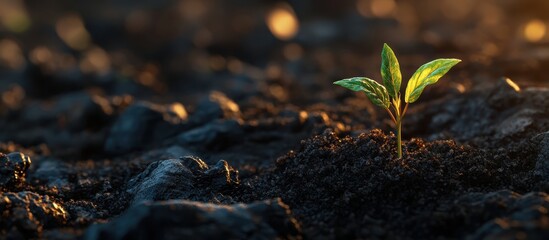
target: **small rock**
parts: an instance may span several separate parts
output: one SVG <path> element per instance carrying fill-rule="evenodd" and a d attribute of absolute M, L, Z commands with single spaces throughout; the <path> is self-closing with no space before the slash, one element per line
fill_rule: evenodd
<path fill-rule="evenodd" d="M 526 108 L 519 111 L 501 122 L 497 128 L 496 138 L 500 138 L 500 139 L 508 137 L 513 137 L 520 134 L 527 132 L 530 127 L 534 124 L 535 115 L 538 113 L 536 110 Z"/>
<path fill-rule="evenodd" d="M 90 227 L 86 233 L 85 239 L 89 240 L 102 239 L 137 239 L 145 237 L 152 239 L 302 239 L 301 231 L 296 219 L 292 217 L 290 209 L 279 199 L 275 199 L 248 204 L 220 205 L 181 200 L 176 200 L 160 202 L 147 202 L 131 208 L 124 214 L 108 223 Z"/>
<path fill-rule="evenodd" d="M 79 200 L 75 201 L 71 200 L 66 202 L 65 202 L 64 206 L 66 210 L 71 217 L 71 223 L 76 224 L 88 225 L 96 221 L 96 219 L 103 217 L 102 212 L 97 209 L 98 207 L 93 203 L 89 201 L 83 200 Z"/>
<path fill-rule="evenodd" d="M 271 132 L 275 134 L 283 132 L 296 132 L 300 130 L 304 125 L 309 118 L 309 114 L 305 111 L 297 111 L 289 109 L 285 109 L 276 116 L 272 118 L 257 119 L 246 121 L 246 130 L 257 132 Z"/>
<path fill-rule="evenodd" d="M 193 191 L 194 187 L 194 175 L 187 167 L 182 164 L 181 160 L 177 159 L 170 159 L 152 163 L 141 173 L 136 177 L 130 180 L 128 184 L 128 191 L 134 195 L 133 200 L 133 204 L 148 200 L 163 200 L 181 198 L 188 198 Z"/>
<path fill-rule="evenodd" d="M 537 160 L 534 173 L 542 178 L 545 181 L 549 181 L 549 131 L 536 136 L 538 137 L 535 138 L 539 138 L 541 140 L 539 146 L 539 151 Z"/>
<path fill-rule="evenodd" d="M 58 160 L 54 159 L 45 159 L 40 161 L 38 166 L 35 172 L 30 175 L 31 179 L 37 181 L 41 184 L 45 184 L 49 187 L 55 187 L 59 189 L 68 188 L 69 186 L 68 176 L 69 172 L 65 164 Z"/>
<path fill-rule="evenodd" d="M 186 156 L 194 155 L 195 154 L 191 151 L 185 148 L 181 147 L 177 145 L 176 145 L 171 146 L 166 148 L 154 149 L 144 154 L 140 157 L 147 163 L 150 163 L 158 160 L 159 159 L 175 159 Z"/>
<path fill-rule="evenodd" d="M 189 169 L 194 173 L 199 173 L 208 170 L 209 166 L 203 161 L 200 158 L 192 156 L 185 156 L 178 159 L 182 162 L 182 164 L 185 166 Z"/>
<path fill-rule="evenodd" d="M 33 102 L 23 109 L 21 115 L 21 121 L 31 126 L 42 126 L 45 124 L 52 124 L 61 125 L 61 127 L 67 127 L 72 131 L 80 131 L 87 128 L 94 129 L 100 128 L 111 120 L 114 110 L 110 102 L 105 98 L 99 95 L 93 95 L 84 91 L 79 91 L 62 95 L 54 99 L 53 103 Z"/>
<path fill-rule="evenodd" d="M 133 195 L 132 205 L 145 201 L 152 200 L 187 199 L 211 199 L 212 195 L 235 186 L 239 184 L 238 175 L 238 171 L 229 166 L 226 161 L 222 160 L 211 168 L 199 158 L 193 157 L 185 157 L 178 159 L 171 159 L 154 162 L 149 165 L 144 171 L 129 181 L 127 192 Z"/>
<path fill-rule="evenodd" d="M 191 117 L 189 121 L 191 125 L 197 126 L 208 123 L 217 119 L 241 119 L 241 114 L 239 106 L 234 101 L 230 99 L 221 92 L 214 91 L 210 94 L 208 98 L 200 102 L 196 107 L 196 111 Z"/>
<path fill-rule="evenodd" d="M 18 152 L 13 152 L 6 155 L 1 153 L 0 154 L 0 186 L 3 187 L 8 188 L 20 185 L 25 181 L 26 172 L 31 165 L 31 161 L 30 157 Z"/>
<path fill-rule="evenodd" d="M 208 187 L 216 191 L 221 191 L 225 188 L 238 184 L 239 184 L 238 171 L 231 167 L 225 160 L 221 160 L 211 168 L 205 170 L 204 173 L 199 175 L 200 177 L 198 183 L 204 187 Z"/>
<path fill-rule="evenodd" d="M 139 102 L 127 108 L 112 126 L 105 145 L 105 151 L 112 153 L 122 153 L 137 149 L 148 144 L 158 141 L 170 136 L 177 131 L 177 127 L 181 125 L 187 118 L 187 114 L 184 107 L 180 104 L 176 103 L 169 105 L 158 105 L 146 102 Z"/>
<path fill-rule="evenodd" d="M 201 127 L 197 128 L 181 133 L 178 137 L 178 142 L 183 145 L 198 145 L 210 147 L 214 145 L 221 147 L 235 142 L 242 138 L 243 132 L 241 124 L 236 120 L 218 120 Z"/>
<path fill-rule="evenodd" d="M 68 215 L 63 206 L 49 199 L 49 196 L 42 196 L 32 192 L 25 191 L 16 193 L 10 192 L 3 193 L 0 197 L 0 213 L 2 213 L 2 218 L 0 218 L 0 235 L 5 236 L 9 239 L 22 237 L 27 239 L 30 238 L 39 238 L 44 227 L 54 227 L 66 222 Z"/>
<path fill-rule="evenodd" d="M 549 88 L 545 87 L 531 87 L 523 90 L 523 94 L 527 96 L 528 96 L 525 100 L 525 105 L 536 109 L 541 109 L 539 110 L 545 113 L 549 112 Z"/>
<path fill-rule="evenodd" d="M 500 78 L 490 93 L 487 101 L 490 106 L 495 109 L 500 110 L 504 110 L 510 107 L 516 106 L 523 101 L 519 86 L 519 92 L 513 87 L 518 86 L 511 79 L 505 78 Z"/>
<path fill-rule="evenodd" d="M 307 114 L 306 117 L 305 124 L 304 122 L 304 127 L 317 134 L 322 134 L 326 129 L 331 127 L 335 130 L 337 131 L 339 129 L 335 126 L 335 123 L 329 116 L 326 112 L 319 111 L 321 112 L 312 112 Z"/>
<path fill-rule="evenodd" d="M 540 193 L 532 192 L 520 197 L 513 202 L 509 209 L 509 213 L 502 216 L 498 216 L 485 224 L 481 227 L 471 236 L 467 239 L 517 239 L 517 237 L 523 239 L 546 239 L 549 234 L 549 213 L 547 209 L 549 209 L 549 196 L 544 193 Z"/>

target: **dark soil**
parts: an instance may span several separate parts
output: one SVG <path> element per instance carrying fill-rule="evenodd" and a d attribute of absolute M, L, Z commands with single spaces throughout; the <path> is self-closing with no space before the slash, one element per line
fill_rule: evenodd
<path fill-rule="evenodd" d="M 396 8 L 386 15 L 376 11 L 372 1 L 311 1 L 289 1 L 300 22 L 300 32 L 289 41 L 275 38 L 264 21 L 268 11 L 280 5 L 267 1 L 169 1 L 130 3 L 120 1 L 91 4 L 60 0 L 57 5 L 31 1 L 23 6 L 33 23 L 22 31 L 0 20 L 0 239 L 549 239 L 549 87 L 545 73 L 549 63 L 549 36 L 536 40 L 523 33 L 528 24 L 537 19 L 547 24 L 549 5 L 536 1 L 511 0 L 465 1 L 453 5 L 447 1 L 424 0 L 411 3 L 396 1 Z M 332 81 L 361 74 L 379 80 L 379 52 L 384 41 L 390 43 L 399 58 L 405 80 L 421 64 L 434 58 L 453 57 L 464 60 L 435 85 L 427 88 L 417 103 L 411 104 L 403 125 L 403 159 L 397 159 L 393 126 L 386 113 L 369 102 L 366 97 L 333 85 Z M 69 37 L 82 32 L 76 42 Z M 516 90 L 509 81 L 521 87 Z"/>

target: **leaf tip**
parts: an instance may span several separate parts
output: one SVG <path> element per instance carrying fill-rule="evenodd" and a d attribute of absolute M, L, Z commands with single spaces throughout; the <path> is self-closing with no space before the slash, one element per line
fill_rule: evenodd
<path fill-rule="evenodd" d="M 388 44 L 386 43 L 384 43 L 383 46 L 382 53 L 387 51 L 388 50 L 392 50 Z"/>
<path fill-rule="evenodd" d="M 463 61 L 460 59 L 454 58 L 450 58 L 452 59 L 447 59 L 449 60 L 453 62 L 455 63 L 453 64 L 457 64 Z"/>

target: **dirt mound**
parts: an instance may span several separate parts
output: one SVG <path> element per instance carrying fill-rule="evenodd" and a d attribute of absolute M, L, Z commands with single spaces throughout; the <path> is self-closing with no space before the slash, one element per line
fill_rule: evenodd
<path fill-rule="evenodd" d="M 435 232 L 440 226 L 440 219 L 433 216 L 438 214 L 437 207 L 470 192 L 486 192 L 508 189 L 520 192 L 525 191 L 538 183 L 533 177 L 536 151 L 533 151 L 519 159 L 509 157 L 505 152 L 481 150 L 447 140 L 429 142 L 419 139 L 413 139 L 405 144 L 403 159 L 396 159 L 395 138 L 393 134 L 385 135 L 380 129 L 355 137 L 339 137 L 329 131 L 303 142 L 299 150 L 288 154 L 277 161 L 276 166 L 265 178 L 252 182 L 254 198 L 263 198 L 280 196 L 294 211 L 298 219 L 303 221 L 305 233 L 312 237 L 326 236 L 339 237 L 403 237 L 428 238 L 436 236 L 449 237 L 456 233 L 451 231 L 443 232 Z M 473 226 L 458 234 L 461 238 L 479 226 Z M 445 219 L 446 224 L 453 224 L 451 219 Z"/>

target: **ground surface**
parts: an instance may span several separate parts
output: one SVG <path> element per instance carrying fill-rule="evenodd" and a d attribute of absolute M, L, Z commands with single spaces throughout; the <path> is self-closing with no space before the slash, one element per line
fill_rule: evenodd
<path fill-rule="evenodd" d="M 26 33 L 9 33 L 0 38 L 0 184 L 0 238 L 91 239 L 273 239 L 277 238 L 298 239 L 547 239 L 549 233 L 549 85 L 545 72 L 549 64 L 549 45 L 547 37 L 534 41 L 523 34 L 524 25 L 535 18 L 543 19 L 544 5 L 535 1 L 464 1 L 460 6 L 445 6 L 448 1 L 418 1 L 417 6 L 398 2 L 397 9 L 381 17 L 374 6 L 362 8 L 353 1 L 336 6 L 325 0 L 291 5 L 300 16 L 300 33 L 291 41 L 276 40 L 262 21 L 271 4 L 240 1 L 231 5 L 213 1 L 161 1 L 155 5 L 98 4 L 95 8 L 77 5 L 72 12 L 36 3 L 26 5 L 35 22 Z M 388 116 L 363 96 L 330 84 L 340 78 L 363 75 L 379 79 L 379 53 L 383 42 L 389 42 L 399 57 L 405 80 L 422 62 L 443 56 L 464 60 L 436 85 L 428 88 L 417 103 L 412 104 L 404 121 L 404 158 L 396 159 L 396 142 Z M 77 32 L 84 26 L 90 44 L 81 49 L 63 35 L 64 28 Z M 200 9 L 203 3 L 209 10 L 189 12 L 185 9 Z M 226 30 L 222 22 L 230 22 L 233 27 Z M 514 89 L 507 76 L 521 88 Z M 450 7 L 456 12 L 438 11 Z"/>

